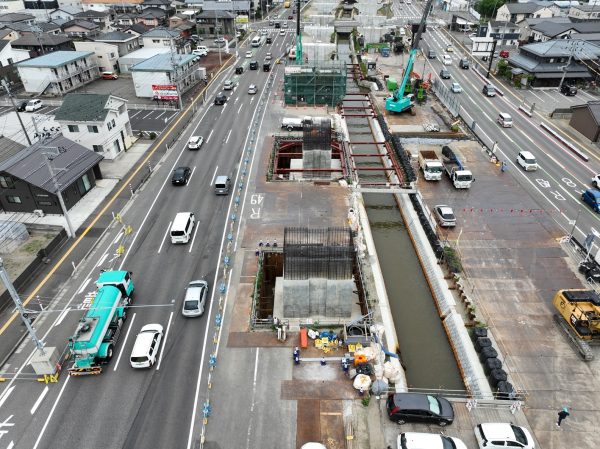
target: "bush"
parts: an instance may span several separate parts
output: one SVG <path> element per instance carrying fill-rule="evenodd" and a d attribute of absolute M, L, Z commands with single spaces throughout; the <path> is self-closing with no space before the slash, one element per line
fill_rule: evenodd
<path fill-rule="evenodd" d="M 447 265 L 450 272 L 455 273 L 460 273 L 462 270 L 462 265 L 458 254 L 453 248 L 449 247 L 444 247 L 444 257 Z"/>
<path fill-rule="evenodd" d="M 152 140 L 155 140 L 157 136 L 158 135 L 154 132 L 152 132 L 149 134 L 149 138 Z"/>

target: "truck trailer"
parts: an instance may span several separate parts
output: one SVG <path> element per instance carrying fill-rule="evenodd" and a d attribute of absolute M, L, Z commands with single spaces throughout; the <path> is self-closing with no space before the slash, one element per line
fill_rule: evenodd
<path fill-rule="evenodd" d="M 443 165 L 441 161 L 437 155 L 435 151 L 429 150 L 420 150 L 418 156 L 419 166 L 423 173 L 425 180 L 432 181 L 437 181 L 441 180 L 443 169 Z"/>
<path fill-rule="evenodd" d="M 467 169 L 449 146 L 444 146 L 442 150 L 444 170 L 452 182 L 454 187 L 458 189 L 469 189 L 474 179 L 470 170 Z"/>
<path fill-rule="evenodd" d="M 103 271 L 95 284 L 98 288 L 92 304 L 78 325 L 75 334 L 69 338 L 68 346 L 74 362 L 68 371 L 71 376 L 97 375 L 102 372 L 102 364 L 108 363 L 111 359 L 124 322 L 126 318 L 127 308 L 131 302 L 134 289 L 130 271 Z"/>

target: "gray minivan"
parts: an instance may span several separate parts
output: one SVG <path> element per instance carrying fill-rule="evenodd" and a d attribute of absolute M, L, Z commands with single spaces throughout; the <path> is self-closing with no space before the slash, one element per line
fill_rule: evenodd
<path fill-rule="evenodd" d="M 229 177 L 224 175 L 220 175 L 222 176 L 217 176 L 215 182 L 215 193 L 218 195 L 228 195 L 231 185 L 231 181 Z"/>
<path fill-rule="evenodd" d="M 197 280 L 189 283 L 188 287 L 187 287 L 182 309 L 182 315 L 188 317 L 194 317 L 201 316 L 204 312 L 208 290 L 208 283 L 204 280 Z"/>

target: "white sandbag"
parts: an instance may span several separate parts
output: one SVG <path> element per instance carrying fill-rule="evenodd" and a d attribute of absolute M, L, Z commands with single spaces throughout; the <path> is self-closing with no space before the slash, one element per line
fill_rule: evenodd
<path fill-rule="evenodd" d="M 310 338 L 313 340 L 314 340 L 319 337 L 319 332 L 311 329 L 309 329 L 307 333 L 309 338 Z"/>
<path fill-rule="evenodd" d="M 380 380 L 383 379 L 384 375 L 384 366 L 380 364 L 376 364 L 378 365 L 374 365 L 374 372 L 376 379 Z"/>
<path fill-rule="evenodd" d="M 397 378 L 402 371 L 399 359 L 391 357 L 389 361 L 385 362 L 384 367 L 384 376 L 389 379 Z"/>
<path fill-rule="evenodd" d="M 371 380 L 369 376 L 362 374 L 358 374 L 355 378 L 353 382 L 353 386 L 356 390 L 360 390 L 362 388 L 363 391 L 368 391 L 370 387 L 371 383 Z"/>

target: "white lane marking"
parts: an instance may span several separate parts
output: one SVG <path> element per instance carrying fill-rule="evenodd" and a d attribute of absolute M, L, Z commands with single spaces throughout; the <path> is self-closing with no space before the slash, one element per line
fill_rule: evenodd
<path fill-rule="evenodd" d="M 252 96 L 250 100 L 250 103 L 252 103 L 254 99 L 254 96 Z"/>
<path fill-rule="evenodd" d="M 129 116 L 130 118 L 130 119 L 134 117 L 143 111 L 144 110 L 137 110 L 137 111 Z"/>
<path fill-rule="evenodd" d="M 11 441 L 7 447 L 7 449 L 13 449 L 14 445 L 14 441 Z"/>
<path fill-rule="evenodd" d="M 191 181 L 196 169 L 196 166 L 194 166 L 192 170 L 192 172 L 189 179 L 188 180 L 187 184 L 185 185 L 188 186 L 191 182 Z"/>
<path fill-rule="evenodd" d="M 59 314 L 59 315 L 53 325 L 53 327 L 60 325 L 67 315 L 71 309 L 69 307 Z"/>
<path fill-rule="evenodd" d="M 0 397 L 0 409 L 2 406 L 8 398 L 15 388 L 15 386 L 12 386 L 6 390 Z"/>
<path fill-rule="evenodd" d="M 104 254 L 99 260 L 97 264 L 96 263 L 96 267 L 98 267 L 102 265 L 108 256 L 108 254 Z"/>
<path fill-rule="evenodd" d="M 250 418 L 248 426 L 247 437 L 247 441 L 246 448 L 249 449 L 250 447 L 250 440 L 252 432 L 253 422 L 254 415 L 253 414 L 255 406 L 256 398 L 257 375 L 258 367 L 259 348 L 256 348 L 255 364 L 254 371 L 252 392 L 252 396 L 250 410 Z"/>
<path fill-rule="evenodd" d="M 162 359 L 165 349 L 169 332 L 172 320 L 173 315 L 172 311 L 170 314 L 168 323 L 166 331 L 164 335 L 164 339 L 162 343 L 162 346 L 161 351 L 159 356 L 159 360 L 156 368 L 157 372 L 159 370 L 161 365 Z"/>
<path fill-rule="evenodd" d="M 87 286 L 91 280 L 91 277 L 89 277 L 83 282 L 80 288 L 77 292 L 77 294 L 79 294 L 83 293 Z"/>
<path fill-rule="evenodd" d="M 188 438 L 187 449 L 191 449 L 198 409 L 199 398 L 202 379 L 202 371 L 204 367 L 208 338 L 208 334 L 210 327 L 208 324 L 205 328 L 204 340 L 201 358 L 198 366 L 196 386 L 194 396 L 194 400 L 189 430 Z M 218 254 L 222 253 L 225 242 L 225 238 L 229 224 L 227 218 L 224 223 L 221 239 L 221 243 Z M 208 313 L 208 317 L 212 316 L 212 309 L 215 302 L 214 300 L 216 289 L 213 289 Z M 231 211 L 235 195 L 231 195 L 226 217 L 230 216 Z M 249 122 L 253 123 L 255 117 L 258 109 L 256 107 Z M 235 184 L 238 184 L 241 170 L 237 170 Z M 228 299 L 229 289 L 228 287 L 225 299 L 224 309 L 225 311 Z M 240 156 L 239 161 L 240 167 L 245 155 L 243 150 Z M 246 147 L 250 134 L 248 132 L 242 148 Z M 215 274 L 219 271 L 220 259 L 215 266 Z M 255 158 L 256 152 L 252 152 L 251 169 Z M 259 128 L 259 132 L 266 114 L 263 114 Z M 242 204 L 242 210 L 243 210 L 246 194 Z M 220 326 L 219 333 L 221 332 L 223 326 Z M 231 275 L 228 282 L 231 283 Z M 262 96 L 266 90 L 263 90 Z M 217 353 L 219 347 L 217 344 Z"/>
<path fill-rule="evenodd" d="M 197 234 L 200 227 L 198 222 L 197 224 L 196 222 L 196 229 L 194 230 L 194 234 L 188 252 L 191 253 L 196 237 Z"/>
<path fill-rule="evenodd" d="M 164 235 L 157 253 L 160 254 L 161 251 L 167 236 L 168 236 L 169 232 L 172 222 L 170 221 L 168 225 Z"/>
<path fill-rule="evenodd" d="M 112 243 L 112 244 L 116 244 L 121 237 L 122 237 L 123 233 L 124 232 L 120 232 L 115 238 Z"/>
<path fill-rule="evenodd" d="M 214 181 L 215 181 L 215 179 L 218 169 L 218 165 L 217 167 L 216 165 L 215 170 L 211 179 L 210 186 L 212 186 Z"/>
<path fill-rule="evenodd" d="M 207 139 L 206 140 L 207 144 L 209 142 L 214 130 L 212 128 Z"/>
<path fill-rule="evenodd" d="M 156 117 L 154 118 L 157 119 L 159 118 L 166 113 L 166 110 L 164 111 Z"/>
<path fill-rule="evenodd" d="M 141 118 L 144 119 L 145 119 L 154 113 L 154 111 L 152 111 L 150 112 L 145 116 Z"/>
<path fill-rule="evenodd" d="M 177 115 L 177 113 L 175 113 L 165 119 L 165 123 L 168 123 L 171 119 Z"/>
<path fill-rule="evenodd" d="M 528 92 L 537 98 L 542 102 L 544 102 L 546 101 L 532 91 Z"/>
<path fill-rule="evenodd" d="M 54 404 L 48 416 L 32 449 L 37 449 L 38 446 L 55 411 L 58 404 L 71 377 L 67 375 L 64 383 Z"/>
<path fill-rule="evenodd" d="M 232 131 L 231 129 L 230 129 L 224 142 L 226 144 L 227 144 Z"/>
<path fill-rule="evenodd" d="M 30 411 L 31 416 L 32 415 L 35 414 L 36 411 L 41 403 L 48 392 L 50 387 L 46 386 L 34 404 Z"/>
<path fill-rule="evenodd" d="M 237 114 L 239 114 L 244 104 L 242 103 L 241 103 L 239 108 L 238 109 Z"/>
<path fill-rule="evenodd" d="M 114 366 L 113 371 L 116 371 L 118 367 L 120 360 L 125 348 L 126 343 L 136 317 L 136 313 L 133 313 L 125 337 L 122 342 L 120 351 Z"/>

